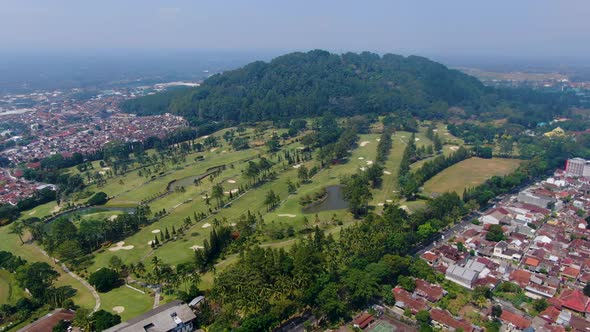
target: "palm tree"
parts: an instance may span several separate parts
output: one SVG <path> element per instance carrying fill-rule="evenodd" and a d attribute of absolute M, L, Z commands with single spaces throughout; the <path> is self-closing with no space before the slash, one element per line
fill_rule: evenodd
<path fill-rule="evenodd" d="M 91 329 L 92 321 L 90 316 L 91 314 L 90 310 L 82 307 L 76 309 L 76 313 L 73 321 L 73 325 L 78 327 L 84 331 L 90 331 Z"/>
<path fill-rule="evenodd" d="M 141 261 L 136 265 L 135 269 L 135 273 L 139 275 L 139 276 L 143 275 L 146 271 L 145 269 L 145 265 Z"/>
<path fill-rule="evenodd" d="M 223 199 L 223 186 L 219 183 L 215 185 L 214 185 L 212 189 L 212 192 L 211 197 L 217 200 L 217 204 L 219 208 L 220 207 L 222 199 Z"/>
<path fill-rule="evenodd" d="M 152 259 L 153 268 L 154 274 L 155 279 L 158 284 L 161 282 L 161 267 L 162 261 L 156 256 L 155 255 Z"/>
<path fill-rule="evenodd" d="M 14 222 L 10 227 L 10 234 L 16 234 L 19 238 L 21 242 L 21 244 L 25 244 L 24 243 L 22 236 L 24 235 L 25 225 L 21 222 Z"/>

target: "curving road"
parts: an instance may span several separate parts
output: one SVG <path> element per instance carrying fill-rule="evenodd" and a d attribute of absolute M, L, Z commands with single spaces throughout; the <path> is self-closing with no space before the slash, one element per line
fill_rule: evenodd
<path fill-rule="evenodd" d="M 75 279 L 77 280 L 89 290 L 93 296 L 95 300 L 95 305 L 92 311 L 92 313 L 97 312 L 101 305 L 101 301 L 99 295 L 93 286 L 91 286 L 88 282 L 71 271 L 69 269 L 66 265 L 62 263 L 61 266 L 64 272 L 65 272 Z"/>
<path fill-rule="evenodd" d="M 90 291 L 95 300 L 95 305 L 92 311 L 92 313 L 96 312 L 100 308 L 101 304 L 100 296 L 99 295 L 93 286 L 92 286 L 85 280 L 73 272 L 69 270 L 66 265 L 62 263 L 60 266 L 63 270 L 65 272 L 73 278 L 81 283 L 85 287 Z M 40 247 L 35 244 L 31 244 L 45 256 L 50 258 L 52 261 L 57 263 L 56 259 L 49 256 L 46 251 L 42 250 Z"/>

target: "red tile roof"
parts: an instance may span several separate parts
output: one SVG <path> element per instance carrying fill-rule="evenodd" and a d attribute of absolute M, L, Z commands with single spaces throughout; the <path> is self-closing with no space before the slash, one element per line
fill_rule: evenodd
<path fill-rule="evenodd" d="M 527 257 L 525 264 L 530 266 L 537 267 L 539 265 L 540 261 L 538 259 L 531 257 Z"/>
<path fill-rule="evenodd" d="M 466 332 L 472 332 L 474 329 L 472 325 L 466 321 L 458 320 L 453 317 L 449 312 L 439 309 L 432 309 L 430 312 L 432 320 L 437 322 L 441 324 L 456 329 L 454 330 L 461 329 Z"/>
<path fill-rule="evenodd" d="M 566 332 L 565 328 L 563 326 L 559 325 L 551 325 L 547 324 L 542 327 L 545 329 L 549 332 Z"/>
<path fill-rule="evenodd" d="M 543 311 L 539 314 L 540 317 L 549 322 L 552 323 L 556 322 L 558 317 L 559 316 L 561 311 L 556 308 L 552 306 L 549 306 Z"/>
<path fill-rule="evenodd" d="M 362 314 L 353 320 L 353 324 L 356 326 L 357 326 L 362 329 L 366 328 L 369 324 L 375 320 L 373 316 L 371 314 L 367 313 L 364 313 Z"/>
<path fill-rule="evenodd" d="M 571 267 L 567 267 L 563 270 L 562 275 L 564 275 L 568 277 L 574 278 L 574 279 L 578 277 L 580 273 L 580 269 L 576 268 L 569 266 Z"/>
<path fill-rule="evenodd" d="M 69 310 L 63 309 L 58 309 L 51 313 L 23 328 L 18 331 L 27 332 L 52 332 L 54 326 L 61 320 L 72 321 L 75 315 L 75 312 Z"/>
<path fill-rule="evenodd" d="M 566 289 L 561 294 L 559 298 L 563 306 L 572 310 L 579 312 L 585 312 L 589 302 L 590 302 L 590 299 L 583 294 L 583 293 L 578 290 Z"/>
<path fill-rule="evenodd" d="M 435 262 L 438 257 L 438 256 L 431 252 L 425 252 L 421 257 L 426 260 L 430 262 Z"/>
<path fill-rule="evenodd" d="M 510 275 L 508 280 L 513 281 L 517 283 L 522 287 L 523 287 L 528 284 L 531 276 L 531 273 L 527 271 L 523 270 L 514 270 Z"/>
<path fill-rule="evenodd" d="M 440 300 L 443 296 L 443 290 L 440 286 L 431 284 L 421 279 L 416 279 L 416 285 L 415 294 L 422 296 L 431 302 L 435 302 Z"/>
<path fill-rule="evenodd" d="M 589 322 L 583 318 L 576 315 L 572 315 L 569 324 L 575 331 L 581 331 L 585 332 L 590 330 L 590 322 Z"/>
<path fill-rule="evenodd" d="M 395 287 L 393 290 L 394 296 L 396 301 L 400 301 L 404 303 L 406 307 L 411 309 L 414 313 L 422 310 L 426 310 L 427 308 L 426 302 L 420 298 L 415 298 L 408 292 L 400 287 Z"/>
<path fill-rule="evenodd" d="M 531 321 L 517 314 L 511 312 L 507 310 L 503 310 L 501 315 L 500 317 L 503 321 L 507 322 L 520 329 L 524 329 L 530 326 L 531 325 Z"/>

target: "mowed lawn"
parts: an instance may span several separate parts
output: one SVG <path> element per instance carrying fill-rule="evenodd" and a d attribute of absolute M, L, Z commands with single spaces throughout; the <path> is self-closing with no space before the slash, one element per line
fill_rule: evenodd
<path fill-rule="evenodd" d="M 123 321 L 130 319 L 152 309 L 154 300 L 153 293 L 150 296 L 150 292 L 144 290 L 146 295 L 125 286 L 121 286 L 115 289 L 114 289 L 107 293 L 100 293 L 101 303 L 100 309 L 113 313 L 117 313 L 114 309 L 123 309 L 123 311 L 118 313 L 120 315 Z"/>
<path fill-rule="evenodd" d="M 11 252 L 15 255 L 22 257 L 30 263 L 39 261 L 49 263 L 54 270 L 58 272 L 61 275 L 55 283 L 56 287 L 67 285 L 69 285 L 76 289 L 77 292 L 73 299 L 76 304 L 89 308 L 93 308 L 95 303 L 94 299 L 90 291 L 79 282 L 67 274 L 63 272 L 63 270 L 48 257 L 42 254 L 37 248 L 30 244 L 22 244 L 16 235 L 10 233 L 8 225 L 0 228 L 0 250 L 3 250 Z M 27 233 L 25 236 L 25 241 L 30 237 Z"/>
<path fill-rule="evenodd" d="M 497 175 L 505 175 L 515 170 L 523 161 L 515 159 L 491 158 L 493 159 L 471 158 L 454 165 L 444 170 L 425 183 L 424 188 L 424 192 L 429 193 L 441 193 L 450 191 L 454 191 L 461 195 L 466 188 L 474 187 L 484 182 L 491 177 Z"/>
<path fill-rule="evenodd" d="M 5 270 L 0 270 L 0 304 L 13 304 L 19 299 L 25 296 L 24 291 L 16 284 L 16 280 L 14 279 L 14 275 L 9 272 Z"/>

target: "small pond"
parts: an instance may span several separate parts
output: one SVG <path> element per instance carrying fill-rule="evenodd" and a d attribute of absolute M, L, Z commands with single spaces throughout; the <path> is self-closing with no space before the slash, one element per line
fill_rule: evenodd
<path fill-rule="evenodd" d="M 343 188 L 339 185 L 326 186 L 327 197 L 322 201 L 314 205 L 307 207 L 303 209 L 303 213 L 308 214 L 313 214 L 325 211 L 345 209 L 349 206 L 348 202 L 344 200 L 342 189 Z"/>

